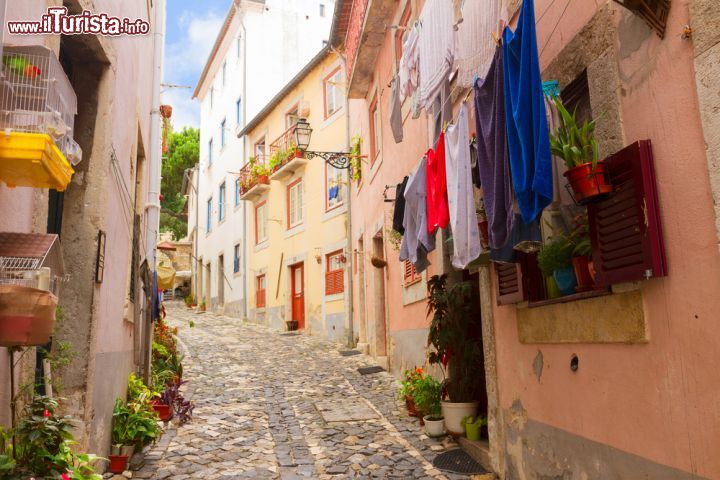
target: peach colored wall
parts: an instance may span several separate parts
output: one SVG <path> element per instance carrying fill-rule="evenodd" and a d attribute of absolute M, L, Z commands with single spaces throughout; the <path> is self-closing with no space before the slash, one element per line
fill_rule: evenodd
<path fill-rule="evenodd" d="M 529 418 L 704 477 L 720 478 L 720 423 L 720 406 L 716 392 L 719 383 L 716 317 L 720 307 L 720 259 L 715 244 L 714 214 L 696 94 L 691 43 L 680 38 L 681 26 L 688 22 L 686 2 L 673 2 L 667 24 L 669 29 L 663 41 L 652 32 L 641 42 L 636 41 L 638 22 L 632 35 L 622 28 L 631 14 L 615 5 L 615 19 L 621 30 L 618 37 L 621 107 L 626 144 L 647 137 L 653 142 L 658 189 L 670 276 L 642 282 L 642 293 L 650 339 L 647 345 L 519 345 L 514 306 L 495 307 L 495 325 L 497 336 L 497 365 L 501 406 L 506 410 L 519 398 Z M 573 1 L 562 16 L 566 1 L 536 0 L 536 18 L 544 17 L 538 24 L 538 49 L 548 44 L 540 62 L 543 69 L 598 8 L 594 0 Z M 544 354 L 545 368 L 540 382 L 533 375 L 532 362 L 539 349 Z M 572 374 L 568 363 L 573 352 L 581 358 L 579 371 Z M 549 42 L 550 34 L 561 16 L 562 20 Z"/>

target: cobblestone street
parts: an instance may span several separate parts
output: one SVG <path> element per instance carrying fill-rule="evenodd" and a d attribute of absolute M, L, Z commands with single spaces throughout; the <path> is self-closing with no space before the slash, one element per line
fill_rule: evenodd
<path fill-rule="evenodd" d="M 181 480 L 190 479 L 283 478 L 371 478 L 466 478 L 442 473 L 431 465 L 432 457 L 448 448 L 457 448 L 451 440 L 439 441 L 425 437 L 416 419 L 408 417 L 403 406 L 397 401 L 395 380 L 386 372 L 363 376 L 357 372 L 357 367 L 373 365 L 371 358 L 364 355 L 342 357 L 339 353 L 340 346 L 305 335 L 288 336 L 236 319 L 210 314 L 196 314 L 177 303 L 168 307 L 169 324 L 180 327 L 179 342 L 185 355 L 186 397 L 197 403 L 193 421 L 181 427 L 169 426 L 162 439 L 146 456 L 144 465 L 132 478 Z M 194 328 L 189 327 L 189 320 L 196 322 Z"/>

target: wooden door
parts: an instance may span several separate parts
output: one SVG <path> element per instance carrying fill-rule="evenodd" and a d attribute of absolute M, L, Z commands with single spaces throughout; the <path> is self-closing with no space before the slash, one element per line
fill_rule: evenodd
<path fill-rule="evenodd" d="M 304 329 L 304 264 L 300 263 L 295 265 L 291 266 L 291 282 L 292 286 L 291 295 L 291 304 L 292 320 L 296 320 L 298 323 L 298 329 Z"/>

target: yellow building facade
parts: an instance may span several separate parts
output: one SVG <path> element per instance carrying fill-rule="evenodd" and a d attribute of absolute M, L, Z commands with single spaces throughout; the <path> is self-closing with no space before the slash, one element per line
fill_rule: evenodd
<path fill-rule="evenodd" d="M 297 329 L 333 340 L 345 342 L 349 336 L 347 318 L 348 300 L 347 203 L 347 171 L 336 169 L 319 158 L 308 160 L 295 147 L 295 125 L 302 117 L 311 125 L 312 133 L 308 151 L 346 151 L 348 146 L 345 95 L 345 75 L 339 57 L 325 48 L 272 99 L 268 105 L 238 133 L 245 139 L 247 161 L 241 172 L 239 181 L 240 199 L 252 203 L 245 227 L 248 247 L 246 253 L 250 320 L 281 330 Z"/>

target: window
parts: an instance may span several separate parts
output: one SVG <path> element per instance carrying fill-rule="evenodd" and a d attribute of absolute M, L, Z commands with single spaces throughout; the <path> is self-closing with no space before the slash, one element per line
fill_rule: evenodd
<path fill-rule="evenodd" d="M 255 224 L 256 240 L 256 244 L 259 244 L 267 240 L 267 206 L 265 201 L 258 204 L 255 208 Z"/>
<path fill-rule="evenodd" d="M 242 108 L 242 103 L 240 98 L 239 97 L 235 104 L 236 110 L 236 124 L 239 126 L 241 123 L 242 113 L 241 106 Z"/>
<path fill-rule="evenodd" d="M 321 3 L 320 5 L 319 3 L 319 13 L 320 17 L 325 17 L 325 5 Z"/>
<path fill-rule="evenodd" d="M 416 270 L 415 266 L 408 260 L 405 260 L 403 264 L 404 266 L 403 282 L 406 287 L 416 283 L 420 281 L 422 277 Z"/>
<path fill-rule="evenodd" d="M 257 141 L 254 145 L 254 150 L 255 158 L 260 162 L 263 158 L 264 160 L 265 152 L 265 137 L 262 137 L 261 139 Z"/>
<path fill-rule="evenodd" d="M 233 269 L 234 274 L 235 273 L 239 273 L 240 271 L 240 244 L 236 244 L 234 247 Z"/>
<path fill-rule="evenodd" d="M 408 25 L 411 13 L 411 1 L 408 0 L 398 23 L 399 28 L 396 29 L 394 34 L 395 44 L 395 55 L 396 65 L 399 69 L 399 64 L 403 51 L 403 44 L 407 34 L 407 30 L 404 28 Z"/>
<path fill-rule="evenodd" d="M 220 125 L 221 133 L 221 150 L 225 148 L 226 142 L 225 131 L 226 123 L 226 119 L 223 119 L 223 120 Z"/>
<path fill-rule="evenodd" d="M 219 201 L 218 218 L 219 222 L 223 221 L 225 217 L 225 200 L 226 186 L 224 182 L 219 186 Z"/>
<path fill-rule="evenodd" d="M 324 98 L 325 118 L 327 118 L 331 116 L 340 109 L 342 105 L 342 101 L 340 89 L 341 75 L 341 70 L 338 66 L 334 71 L 327 76 L 323 81 Z"/>
<path fill-rule="evenodd" d="M 379 155 L 381 146 L 380 141 L 380 119 L 377 95 L 376 95 L 370 105 L 370 132 L 371 154 L 371 165 L 373 164 Z"/>
<path fill-rule="evenodd" d="M 266 305 L 266 278 L 264 274 L 256 277 L 256 308 L 264 308 Z"/>
<path fill-rule="evenodd" d="M 242 50 L 242 37 L 240 36 L 238 36 L 236 42 L 237 52 L 237 59 L 239 59 L 241 58 Z"/>
<path fill-rule="evenodd" d="M 210 197 L 207 201 L 207 217 L 206 228 L 206 232 L 209 233 L 211 232 L 212 222 L 212 197 Z"/>
<path fill-rule="evenodd" d="M 211 165 L 212 165 L 213 159 L 213 139 L 211 138 L 208 143 L 208 164 Z"/>
<path fill-rule="evenodd" d="M 236 207 L 239 206 L 240 200 L 240 180 L 238 177 L 235 181 L 235 197 L 234 195 L 235 200 L 234 203 Z"/>
<path fill-rule="evenodd" d="M 343 265 L 345 261 L 345 257 L 342 251 L 338 251 L 327 255 L 326 260 L 325 287 L 325 294 L 328 295 L 343 293 L 344 289 L 344 274 Z"/>
<path fill-rule="evenodd" d="M 210 92 L 210 108 L 212 109 L 214 105 L 214 87 L 211 87 Z"/>
<path fill-rule="evenodd" d="M 286 121 L 286 130 L 298 123 L 299 117 L 298 110 L 298 106 L 296 103 L 291 109 L 287 111 L 285 115 Z"/>
<path fill-rule="evenodd" d="M 288 229 L 295 227 L 301 224 L 303 220 L 303 203 L 302 184 L 301 179 L 298 179 L 291 183 L 287 188 Z"/>
<path fill-rule="evenodd" d="M 325 164 L 326 176 L 326 210 L 331 210 L 343 204 L 344 200 L 344 179 L 343 170 L 338 169 L 327 163 Z"/>
<path fill-rule="evenodd" d="M 223 62 L 222 69 L 222 73 L 221 77 L 222 81 L 222 86 L 225 86 L 226 82 L 227 65 L 226 62 Z"/>

